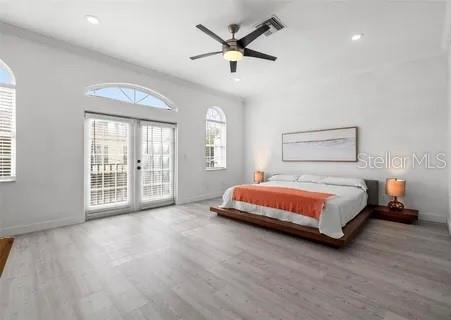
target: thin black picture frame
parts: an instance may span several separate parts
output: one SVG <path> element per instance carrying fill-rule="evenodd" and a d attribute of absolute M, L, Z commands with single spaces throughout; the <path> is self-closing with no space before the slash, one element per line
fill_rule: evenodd
<path fill-rule="evenodd" d="M 359 131 L 357 126 L 351 126 L 347 127 L 341 127 L 325 129 L 308 130 L 282 133 L 281 137 L 282 159 L 283 162 L 358 162 L 359 142 Z M 317 160 L 319 159 L 311 160 L 285 160 L 284 157 L 284 144 L 283 146 L 284 135 L 303 133 L 321 132 L 328 131 L 342 130 L 344 129 L 354 129 L 355 131 L 355 152 L 354 159 L 350 160 Z"/>

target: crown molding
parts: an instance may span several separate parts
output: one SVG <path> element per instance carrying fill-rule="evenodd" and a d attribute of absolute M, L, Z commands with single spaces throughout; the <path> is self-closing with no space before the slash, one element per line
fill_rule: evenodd
<path fill-rule="evenodd" d="M 0 33 L 14 36 L 43 45 L 93 59 L 100 62 L 122 67 L 130 70 L 134 72 L 157 78 L 188 87 L 208 93 L 215 96 L 236 100 L 243 104 L 243 97 L 235 95 L 219 90 L 194 82 L 160 71 L 144 66 L 116 57 L 63 40 L 40 33 L 6 22 L 0 20 Z"/>

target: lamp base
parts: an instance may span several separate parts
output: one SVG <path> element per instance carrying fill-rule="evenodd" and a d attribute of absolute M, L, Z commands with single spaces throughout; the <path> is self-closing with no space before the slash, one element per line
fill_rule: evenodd
<path fill-rule="evenodd" d="M 404 204 L 396 199 L 390 201 L 387 205 L 390 210 L 400 211 L 404 209 Z"/>

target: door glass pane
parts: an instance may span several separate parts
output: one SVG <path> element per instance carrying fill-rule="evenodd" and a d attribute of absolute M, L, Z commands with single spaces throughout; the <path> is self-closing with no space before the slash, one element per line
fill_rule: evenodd
<path fill-rule="evenodd" d="M 140 158 L 142 162 L 141 179 L 141 199 L 143 203 L 166 200 L 170 200 L 174 198 L 173 185 L 173 135 L 174 129 L 172 128 L 143 123 L 141 126 L 141 153 Z"/>
<path fill-rule="evenodd" d="M 130 127 L 128 123 L 118 121 L 99 119 L 88 119 L 89 141 L 89 178 L 88 185 L 89 189 L 88 194 L 89 199 L 88 206 L 90 210 L 114 207 L 127 205 L 129 202 L 129 166 L 128 155 L 129 147 L 129 135 Z"/>

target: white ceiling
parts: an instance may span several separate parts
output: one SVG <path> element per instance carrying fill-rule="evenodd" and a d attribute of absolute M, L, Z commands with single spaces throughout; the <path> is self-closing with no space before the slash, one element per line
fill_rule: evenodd
<path fill-rule="evenodd" d="M 315 80 L 339 76 L 397 61 L 414 59 L 441 53 L 441 39 L 444 22 L 446 1 L 418 0 L 414 1 L 354 0 L 294 0 L 290 1 L 250 0 L 88 0 L 1 0 L 0 20 L 26 28 L 144 66 L 226 92 L 245 97 L 287 86 L 294 80 L 310 82 Z M 228 38 L 227 24 L 232 23 L 242 23 L 242 28 L 236 37 L 243 36 L 272 14 L 276 14 L 288 27 L 269 37 L 262 36 L 248 47 L 279 57 L 276 62 L 245 58 L 237 64 L 240 82 L 234 82 L 228 64 L 220 55 L 194 61 L 189 60 L 189 56 L 207 52 L 220 50 L 220 44 L 193 27 L 200 22 L 224 38 Z M 99 25 L 88 24 L 83 17 L 88 14 L 95 15 L 102 21 Z M 365 33 L 363 40 L 355 43 L 350 40 L 352 33 Z"/>

